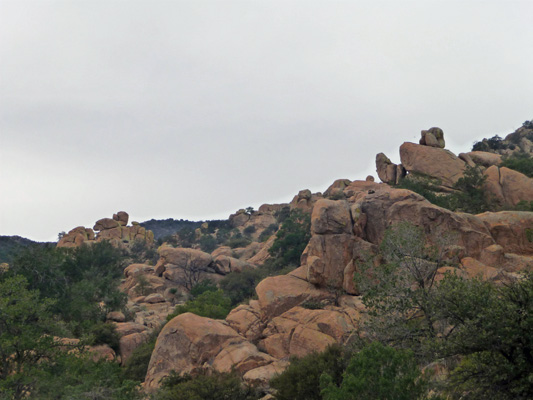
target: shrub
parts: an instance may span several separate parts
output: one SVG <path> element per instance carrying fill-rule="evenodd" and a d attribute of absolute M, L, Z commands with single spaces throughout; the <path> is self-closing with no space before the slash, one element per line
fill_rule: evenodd
<path fill-rule="evenodd" d="M 260 242 L 264 242 L 270 238 L 277 230 L 278 228 L 278 224 L 270 224 L 259 236 L 259 240 Z"/>
<path fill-rule="evenodd" d="M 202 251 L 209 253 L 211 253 L 216 248 L 217 244 L 217 240 L 212 236 L 208 234 L 206 235 L 202 235 L 199 240 L 199 244 Z"/>
<path fill-rule="evenodd" d="M 200 316 L 217 319 L 224 319 L 231 310 L 231 299 L 224 294 L 221 289 L 214 291 L 207 291 L 201 294 L 193 300 L 190 300 L 183 305 L 178 305 L 173 313 L 167 316 L 167 321 L 183 313 L 190 312 Z"/>
<path fill-rule="evenodd" d="M 116 325 L 112 323 L 106 323 L 102 322 L 93 326 L 91 330 L 91 334 L 90 345 L 96 345 L 107 344 L 117 353 L 119 352 L 119 348 L 120 336 L 116 330 Z"/>
<path fill-rule="evenodd" d="M 406 350 L 398 350 L 391 347 L 385 347 L 378 341 L 366 346 L 351 358 L 344 375 L 340 386 L 334 383 L 334 379 L 326 372 L 321 376 L 320 383 L 323 389 L 322 393 L 325 400 L 342 400 L 346 399 L 359 400 L 374 400 L 389 399 L 402 400 L 425 399 L 428 388 L 428 380 L 423 377 L 412 353 Z"/>
<path fill-rule="evenodd" d="M 275 398 L 278 400 L 317 400 L 322 399 L 320 392 L 320 376 L 324 373 L 328 374 L 336 385 L 342 381 L 342 375 L 347 365 L 349 353 L 339 345 L 332 345 L 323 352 L 310 354 L 301 358 L 292 358 L 290 364 L 286 370 L 279 375 L 275 376 L 270 382 L 270 386 L 276 390 Z"/>
<path fill-rule="evenodd" d="M 193 286 L 192 287 L 190 291 L 191 296 L 193 296 L 193 298 L 197 297 L 202 294 L 209 291 L 214 291 L 218 290 L 216 285 L 212 280 L 208 279 L 204 279 L 198 283 Z"/>
<path fill-rule="evenodd" d="M 256 232 L 256 227 L 253 225 L 251 225 L 247 227 L 243 230 L 244 235 L 249 236 Z"/>
<path fill-rule="evenodd" d="M 298 209 L 291 211 L 289 216 L 284 221 L 281 227 L 276 234 L 276 239 L 269 251 L 270 255 L 280 260 L 281 265 L 286 266 L 290 265 L 295 266 L 299 266 L 301 254 L 307 245 L 311 237 L 310 230 L 310 215 Z"/>
<path fill-rule="evenodd" d="M 250 298 L 254 295 L 256 286 L 264 276 L 264 275 L 260 269 L 245 268 L 240 272 L 232 272 L 225 276 L 219 283 L 221 288 L 231 300 L 231 305 L 234 306 Z"/>
<path fill-rule="evenodd" d="M 533 157 L 525 153 L 513 153 L 511 156 L 503 158 L 501 166 L 509 168 L 519 172 L 533 179 Z"/>
<path fill-rule="evenodd" d="M 155 400 L 237 400 L 251 400 L 258 399 L 260 396 L 258 392 L 249 386 L 243 385 L 237 375 L 232 373 L 214 373 L 210 375 L 202 374 L 195 377 L 188 375 L 181 376 L 173 372 L 170 376 L 163 380 L 161 389 L 155 396 Z"/>
<path fill-rule="evenodd" d="M 226 245 L 233 249 L 236 248 L 244 247 L 248 246 L 251 242 L 250 239 L 242 237 L 237 236 L 230 238 L 226 243 Z"/>

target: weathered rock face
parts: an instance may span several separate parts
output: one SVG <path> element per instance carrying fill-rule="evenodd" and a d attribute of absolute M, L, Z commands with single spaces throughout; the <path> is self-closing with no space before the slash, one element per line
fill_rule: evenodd
<path fill-rule="evenodd" d="M 356 309 L 334 307 L 322 310 L 308 310 L 301 307 L 295 307 L 270 321 L 263 333 L 267 337 L 260 342 L 259 347 L 264 348 L 266 352 L 279 359 L 283 359 L 290 356 L 301 357 L 315 351 L 320 352 L 333 343 L 345 343 L 353 332 L 357 324 L 359 313 Z"/>
<path fill-rule="evenodd" d="M 520 255 L 533 255 L 533 212 L 504 211 L 502 212 L 487 212 L 476 216 L 483 222 L 498 245 L 500 245 L 505 253 L 512 253 Z"/>
<path fill-rule="evenodd" d="M 487 178 L 485 182 L 484 190 L 487 195 L 502 205 L 517 205 L 521 200 L 529 201 L 533 201 L 533 179 L 527 177 L 519 172 L 503 167 L 491 166 L 483 173 Z"/>
<path fill-rule="evenodd" d="M 458 179 L 462 177 L 466 168 L 466 163 L 449 151 L 441 148 L 419 145 L 407 142 L 400 146 L 400 156 L 403 167 L 410 173 L 417 173 L 427 175 L 438 179 L 446 186 L 451 187 L 456 183 Z"/>
<path fill-rule="evenodd" d="M 241 372 L 248 371 L 273 362 L 273 358 L 267 354 L 259 352 L 255 346 L 248 342 L 225 322 L 202 317 L 190 313 L 186 313 L 178 316 L 168 322 L 159 335 L 149 366 L 144 386 L 150 391 L 158 387 L 160 379 L 168 375 L 171 370 L 175 370 L 181 373 L 193 373 L 202 369 L 209 368 L 222 372 L 229 372 L 232 367 Z"/>

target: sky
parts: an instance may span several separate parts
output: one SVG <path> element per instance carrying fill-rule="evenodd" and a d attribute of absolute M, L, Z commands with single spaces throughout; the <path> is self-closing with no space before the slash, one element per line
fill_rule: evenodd
<path fill-rule="evenodd" d="M 421 130 L 436 126 L 443 129 L 448 149 L 456 153 L 469 151 L 476 140 L 512 132 L 533 117 L 533 1 L 491 0 L 401 1 L 292 1 L 226 1 L 0 0 L 0 235 L 17 235 L 40 241 L 57 240 L 57 234 L 81 225 L 92 227 L 95 221 L 124 209 L 132 220 L 179 218 L 194 220 L 221 219 L 241 208 L 289 201 L 300 190 L 324 191 L 336 178 L 362 179 L 375 174 L 375 155 L 382 152 L 399 164 L 399 146 L 406 141 L 418 142 Z"/>

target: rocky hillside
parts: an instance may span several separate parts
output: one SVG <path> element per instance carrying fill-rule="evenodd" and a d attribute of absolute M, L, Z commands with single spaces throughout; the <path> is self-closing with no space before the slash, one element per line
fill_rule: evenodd
<path fill-rule="evenodd" d="M 155 393 L 173 372 L 187 376 L 235 372 L 244 382 L 271 393 L 270 380 L 288 368 L 291 358 L 322 351 L 332 344 L 348 345 L 360 336 L 369 311 L 363 300 L 369 288 L 355 277 L 368 273 L 371 284 L 378 284 L 389 260 L 382 244 L 391 238 L 391 229 L 405 225 L 411 227 L 401 240 L 415 239 L 419 251 L 402 259 L 402 263 L 412 263 L 426 272 L 408 285 L 437 285 L 452 274 L 465 279 L 477 278 L 501 287 L 522 280 L 521 272 L 533 270 L 533 212 L 525 211 L 533 201 L 533 178 L 503 165 L 512 142 L 522 153 L 531 152 L 531 127 L 527 125 L 505 138 L 503 152 L 479 150 L 456 155 L 445 149 L 444 132 L 437 127 L 422 131 L 419 143 L 405 143 L 399 148 L 401 163 L 397 165 L 381 152 L 375 159 L 379 184 L 371 175 L 364 180 L 337 179 L 321 194 L 302 189 L 288 204 L 263 204 L 258 210 L 242 209 L 231 215 L 227 221 L 208 221 L 178 228 L 170 220 L 169 227 L 178 231 L 155 249 L 153 232 L 135 222 L 128 226 L 129 216 L 124 211 L 97 221 L 93 228 L 76 227 L 59 240 L 58 247 L 78 248 L 82 245 L 108 241 L 131 257 L 119 289 L 128 296 L 126 310 L 109 312 L 107 322 L 115 326 L 119 336 L 117 355 L 125 368 L 143 358 L 143 389 Z M 442 323 L 436 328 L 441 329 L 436 337 L 450 334 L 450 325 Z"/>

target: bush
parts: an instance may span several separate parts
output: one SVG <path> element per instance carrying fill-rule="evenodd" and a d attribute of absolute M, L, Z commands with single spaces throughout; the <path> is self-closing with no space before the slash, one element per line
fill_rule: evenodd
<path fill-rule="evenodd" d="M 191 287 L 190 294 L 193 298 L 195 298 L 204 293 L 210 291 L 217 291 L 217 287 L 216 285 L 212 280 L 208 279 L 205 279 Z"/>
<path fill-rule="evenodd" d="M 143 382 L 145 379 L 152 353 L 155 347 L 155 340 L 153 340 L 142 344 L 135 349 L 127 360 L 124 367 L 123 373 L 125 378 L 131 380 L 139 382 Z"/>
<path fill-rule="evenodd" d="M 256 232 L 256 227 L 252 225 L 251 225 L 247 227 L 243 230 L 244 235 L 249 236 Z"/>
<path fill-rule="evenodd" d="M 265 277 L 260 269 L 245 268 L 240 272 L 233 272 L 226 275 L 219 283 L 221 288 L 231 300 L 231 305 L 234 306 L 254 296 L 256 285 Z"/>
<path fill-rule="evenodd" d="M 242 237 L 243 236 L 237 236 L 230 238 L 226 243 L 226 245 L 233 249 L 235 248 L 239 248 L 248 246 L 251 242 L 250 239 Z"/>
<path fill-rule="evenodd" d="M 217 244 L 217 240 L 212 236 L 208 234 L 209 235 L 202 235 L 199 240 L 199 244 L 202 251 L 209 253 L 211 253 L 216 248 Z"/>
<path fill-rule="evenodd" d="M 340 385 L 335 384 L 333 377 L 326 372 L 321 376 L 320 383 L 323 389 L 322 393 L 325 400 L 342 400 L 346 399 L 357 400 L 376 400 L 389 399 L 400 400 L 427 399 L 426 394 L 428 390 L 428 380 L 423 377 L 412 353 L 406 350 L 398 350 L 391 347 L 385 347 L 378 341 L 366 346 L 351 358 Z"/>
<path fill-rule="evenodd" d="M 231 299 L 224 294 L 220 289 L 216 291 L 207 291 L 201 294 L 193 300 L 190 300 L 183 305 L 176 306 L 174 313 L 167 316 L 167 322 L 178 315 L 188 312 L 190 312 L 200 316 L 217 319 L 224 319 L 231 310 Z"/>
<path fill-rule="evenodd" d="M 249 386 L 243 385 L 236 374 L 228 373 L 214 373 L 208 376 L 204 374 L 193 377 L 189 375 L 180 376 L 174 373 L 162 381 L 162 387 L 159 392 L 155 395 L 155 400 L 252 400 L 257 399 L 261 396 L 258 392 Z"/>
<path fill-rule="evenodd" d="M 276 390 L 275 398 L 278 400 L 318 400 L 322 399 L 320 392 L 320 376 L 326 372 L 337 385 L 342 381 L 342 375 L 347 365 L 349 353 L 339 345 L 332 345 L 321 353 L 313 353 L 301 358 L 292 358 L 290 364 L 286 370 L 279 375 L 275 376 L 270 382 L 270 386 Z"/>
<path fill-rule="evenodd" d="M 310 231 L 310 215 L 297 209 L 291 211 L 289 216 L 284 221 L 281 227 L 276 234 L 276 239 L 269 251 L 270 255 L 276 258 L 280 261 L 280 265 L 285 266 L 290 266 L 299 267 L 301 254 L 309 242 L 311 236 Z"/>
<path fill-rule="evenodd" d="M 278 224 L 271 224 L 259 235 L 259 240 L 260 242 L 264 242 L 268 240 L 277 230 L 278 228 Z"/>
<path fill-rule="evenodd" d="M 116 330 L 116 325 L 112 323 L 106 323 L 102 322 L 97 324 L 92 327 L 91 332 L 90 345 L 95 345 L 108 344 L 118 355 L 119 349 L 120 336 Z"/>
<path fill-rule="evenodd" d="M 511 156 L 503 158 L 501 166 L 509 168 L 519 172 L 533 179 L 533 157 L 532 157 L 525 153 L 513 153 Z"/>

